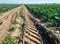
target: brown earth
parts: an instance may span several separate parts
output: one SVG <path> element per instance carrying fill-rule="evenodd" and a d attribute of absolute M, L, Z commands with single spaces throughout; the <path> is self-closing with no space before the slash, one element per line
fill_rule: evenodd
<path fill-rule="evenodd" d="M 16 18 L 18 13 L 17 13 L 20 9 L 20 7 L 18 7 L 16 8 L 11 10 L 7 12 L 2 14 L 2 16 L 0 16 L 0 21 L 4 22 L 0 25 L 0 44 L 1 44 L 5 37 L 10 34 L 9 29 L 11 27 L 12 23 L 15 19 Z"/>
<path fill-rule="evenodd" d="M 11 36 L 17 36 L 19 34 L 20 30 L 18 29 L 21 26 L 18 24 L 18 26 L 17 28 L 16 31 L 12 32 L 12 35 L 11 32 L 9 32 L 9 30 L 12 25 L 12 23 L 17 17 L 20 10 L 23 9 L 23 11 L 22 11 L 22 15 L 25 18 L 24 34 L 23 34 L 23 39 L 21 43 L 18 43 L 18 44 L 57 44 L 57 43 L 53 43 L 52 42 L 50 43 L 50 40 L 48 38 L 46 38 L 46 32 L 51 31 L 49 30 L 44 33 L 44 29 L 46 30 L 45 28 L 43 28 L 44 27 L 44 24 L 41 25 L 41 23 L 39 23 L 40 21 L 40 20 L 36 18 L 29 11 L 23 4 L 22 6 L 13 9 L 5 13 L 4 13 L 0 16 L 0 21 L 4 22 L 0 25 L 0 44 L 2 44 L 2 42 L 5 39 L 5 37 L 11 34 Z M 20 22 L 20 21 L 22 22 L 21 19 L 17 19 Z M 41 30 L 42 28 L 43 30 Z M 38 25 L 38 24 L 40 24 Z M 55 39 L 53 41 L 55 40 Z M 52 39 L 51 39 L 52 40 Z M 55 42 L 56 42 L 56 41 Z"/>

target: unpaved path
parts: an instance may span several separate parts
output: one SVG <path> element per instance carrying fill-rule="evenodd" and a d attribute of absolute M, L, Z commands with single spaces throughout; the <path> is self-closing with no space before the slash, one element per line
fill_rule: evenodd
<path fill-rule="evenodd" d="M 5 13 L 0 17 L 0 21 L 4 21 L 3 22 L 0 26 L 0 44 L 1 44 L 4 39 L 9 33 L 9 28 L 11 27 L 12 21 L 14 21 L 17 16 L 18 12 L 20 9 L 20 7 L 18 7 L 16 8 L 11 10 Z"/>

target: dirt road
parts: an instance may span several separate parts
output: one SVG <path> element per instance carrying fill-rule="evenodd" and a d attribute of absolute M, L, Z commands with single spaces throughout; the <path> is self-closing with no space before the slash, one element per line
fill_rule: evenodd
<path fill-rule="evenodd" d="M 4 39 L 9 33 L 9 28 L 11 27 L 12 23 L 15 19 L 17 16 L 20 9 L 20 7 L 18 7 L 16 8 L 11 10 L 7 12 L 2 14 L 2 16 L 0 16 L 0 21 L 4 22 L 0 25 L 0 44 L 1 44 L 1 43 Z"/>

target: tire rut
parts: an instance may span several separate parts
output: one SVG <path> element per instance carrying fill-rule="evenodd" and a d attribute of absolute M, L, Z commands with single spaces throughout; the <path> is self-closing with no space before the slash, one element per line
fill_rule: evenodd
<path fill-rule="evenodd" d="M 2 42 L 6 36 L 8 36 L 10 34 L 9 30 L 12 24 L 12 23 L 15 19 L 18 13 L 17 13 L 20 9 L 20 7 L 18 7 L 16 8 L 11 10 L 4 14 L 2 14 L 4 15 L 0 17 L 1 21 L 3 21 L 3 22 L 0 26 L 0 44 L 2 44 Z"/>

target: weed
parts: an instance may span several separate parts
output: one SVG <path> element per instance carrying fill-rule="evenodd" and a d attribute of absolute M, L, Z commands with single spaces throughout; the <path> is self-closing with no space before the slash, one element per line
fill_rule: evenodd
<path fill-rule="evenodd" d="M 16 27 L 12 27 L 11 26 L 10 31 L 15 31 L 16 29 Z"/>
<path fill-rule="evenodd" d="M 19 22 L 15 20 L 14 20 L 13 24 L 15 25 L 20 23 Z"/>
<path fill-rule="evenodd" d="M 17 41 L 15 37 L 9 36 L 7 37 L 6 37 L 3 44 L 17 44 Z"/>

